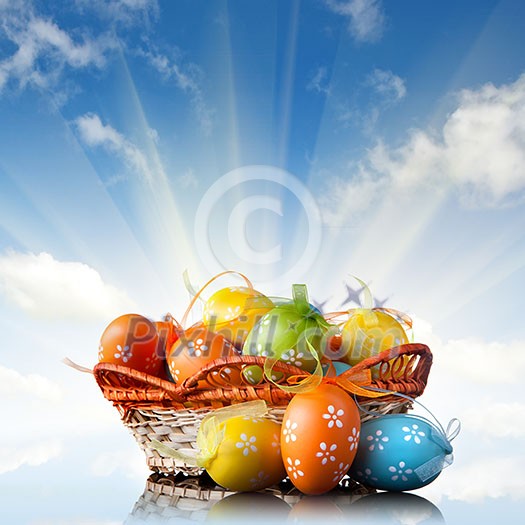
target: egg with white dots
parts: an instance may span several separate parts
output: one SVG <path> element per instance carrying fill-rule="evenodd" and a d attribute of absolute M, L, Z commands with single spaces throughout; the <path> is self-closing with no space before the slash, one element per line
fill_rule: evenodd
<path fill-rule="evenodd" d="M 313 495 L 323 494 L 334 488 L 347 473 L 357 452 L 357 444 L 359 440 L 360 424 L 359 411 L 352 397 L 344 390 L 334 385 L 322 384 L 307 392 L 296 394 L 290 402 L 285 412 L 281 429 L 281 445 L 283 460 L 290 481 L 303 493 Z"/>
<path fill-rule="evenodd" d="M 374 489 L 400 492 L 414 490 L 429 484 L 438 477 L 444 467 L 452 461 L 452 447 L 442 430 L 426 419 L 417 415 L 401 414 L 391 414 L 372 419 L 362 424 L 357 454 L 349 472 L 350 476 L 357 481 Z"/>

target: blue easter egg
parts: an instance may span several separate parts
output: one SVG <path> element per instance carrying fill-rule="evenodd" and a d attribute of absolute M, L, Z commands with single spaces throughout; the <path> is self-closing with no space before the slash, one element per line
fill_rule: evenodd
<path fill-rule="evenodd" d="M 331 363 L 335 371 L 335 375 L 338 376 L 342 374 L 344 372 L 352 368 L 352 366 L 344 362 L 338 361 L 332 361 Z M 323 363 L 322 366 L 323 371 L 323 375 L 326 376 L 330 368 L 330 364 L 328 363 Z"/>
<path fill-rule="evenodd" d="M 426 419 L 416 415 L 400 414 L 392 414 L 368 420 L 362 424 L 358 452 L 349 472 L 350 476 L 364 485 L 381 490 L 398 491 L 414 490 L 432 482 L 439 474 L 451 457 L 452 447 L 442 431 Z"/>

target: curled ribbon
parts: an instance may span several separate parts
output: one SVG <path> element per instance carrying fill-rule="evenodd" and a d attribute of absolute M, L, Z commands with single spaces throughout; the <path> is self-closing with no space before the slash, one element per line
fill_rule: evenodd
<path fill-rule="evenodd" d="M 229 406 L 214 410 L 204 417 L 200 425 L 196 440 L 198 451 L 191 455 L 180 451 L 169 446 L 154 439 L 151 442 L 151 446 L 163 456 L 168 457 L 182 461 L 190 466 L 197 466 L 201 468 L 207 468 L 215 458 L 219 448 L 224 438 L 224 427 L 223 423 L 234 417 L 261 417 L 267 414 L 268 409 L 265 400 L 257 400 Z"/>
<path fill-rule="evenodd" d="M 186 269 L 184 274 L 184 278 L 186 285 L 187 289 L 193 294 L 193 296 L 182 318 L 181 323 L 182 326 L 186 326 L 186 322 L 189 315 L 191 311 L 197 302 L 200 298 L 205 289 L 214 282 L 221 277 L 227 275 L 236 275 L 242 278 L 245 282 L 247 287 L 253 290 L 253 285 L 249 279 L 244 274 L 234 271 L 229 270 L 220 273 L 216 275 L 210 279 L 197 291 L 195 291 L 189 279 L 189 275 Z"/>
<path fill-rule="evenodd" d="M 293 288 L 294 303 L 289 306 L 307 318 L 311 317 L 315 324 L 299 338 L 297 346 L 304 343 L 316 362 L 315 370 L 310 374 L 292 376 L 288 378 L 288 385 L 278 383 L 272 379 L 272 370 L 279 359 L 273 358 L 267 358 L 264 365 L 264 374 L 268 380 L 282 390 L 293 394 L 305 393 L 313 390 L 323 383 L 328 384 L 335 384 L 350 393 L 364 397 L 377 398 L 388 394 L 366 389 L 362 387 L 372 384 L 371 370 L 356 371 L 351 369 L 340 375 L 333 378 L 323 377 L 323 373 L 318 350 L 312 344 L 309 335 L 318 334 L 329 334 L 332 327 L 324 318 L 315 315 L 308 301 L 306 286 L 295 284 Z M 272 346 L 274 350 L 283 350 L 276 341 Z M 371 300 L 369 289 L 367 301 Z M 362 285 L 367 286 L 363 282 L 357 279 Z M 286 304 L 280 308 L 287 308 Z"/>
<path fill-rule="evenodd" d="M 290 386 L 278 383 L 272 379 L 272 370 L 278 359 L 272 358 L 267 358 L 264 365 L 264 372 L 267 379 L 283 391 L 297 394 L 310 392 L 316 388 L 321 384 L 334 384 L 342 388 L 348 392 L 359 396 L 371 398 L 377 398 L 389 395 L 390 392 L 381 392 L 374 390 L 369 390 L 362 387 L 371 385 L 372 381 L 371 371 L 369 369 L 361 370 L 355 370 L 351 368 L 339 376 L 333 377 L 324 377 L 321 364 L 318 353 L 309 341 L 304 339 L 316 361 L 316 367 L 314 372 L 291 376 L 287 379 Z"/>

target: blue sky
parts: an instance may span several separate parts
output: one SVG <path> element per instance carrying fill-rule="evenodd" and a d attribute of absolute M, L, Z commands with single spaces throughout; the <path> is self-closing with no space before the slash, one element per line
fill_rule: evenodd
<path fill-rule="evenodd" d="M 488 505 L 496 497 L 477 468 L 476 455 L 489 455 L 496 473 L 524 462 L 523 456 L 506 452 L 522 442 L 525 429 L 515 414 L 525 414 L 518 390 L 525 363 L 525 342 L 521 330 L 525 281 L 525 54 L 525 3 L 518 1 L 437 2 L 360 0 L 234 1 L 79 0 L 68 2 L 0 1 L 0 325 L 3 335 L 0 368 L 11 397 L 13 416 L 40 402 L 54 419 L 73 403 L 84 403 L 92 421 L 91 457 L 100 460 L 95 437 L 113 424 L 114 470 L 99 477 L 118 480 L 127 475 L 118 451 L 119 421 L 93 400 L 93 387 L 56 362 L 66 354 L 86 366 L 95 363 L 99 333 L 114 316 L 133 309 L 157 319 L 168 310 L 181 317 L 188 300 L 181 273 L 187 268 L 195 283 L 204 283 L 214 272 L 227 268 L 245 272 L 267 294 L 288 294 L 292 282 L 306 282 L 314 299 L 327 302 L 326 309 L 339 309 L 350 273 L 367 281 L 376 295 L 415 317 L 417 336 L 432 347 L 436 362 L 425 400 L 444 419 L 459 416 L 467 422 L 455 464 L 425 495 L 444 507 Z M 0 483 L 55 472 L 82 419 L 47 429 L 40 440 L 49 457 L 22 433 L 5 444 L 4 453 L 17 460 L 0 467 Z M 525 497 L 523 483 L 500 480 L 497 505 Z M 470 493 L 459 490 L 462 475 L 481 480 Z M 458 395 L 457 415 L 441 393 L 445 389 Z M 509 363 L 496 375 L 492 368 L 502 359 Z"/>

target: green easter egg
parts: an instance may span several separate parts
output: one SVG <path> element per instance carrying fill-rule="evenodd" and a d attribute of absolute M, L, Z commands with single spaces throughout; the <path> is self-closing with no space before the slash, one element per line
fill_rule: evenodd
<path fill-rule="evenodd" d="M 247 337 L 243 349 L 243 355 L 257 355 L 265 357 L 273 357 L 309 372 L 313 372 L 317 365 L 317 357 L 320 356 L 321 340 L 328 327 L 328 323 L 308 303 L 305 287 L 295 288 L 300 285 L 294 285 L 294 301 L 279 305 L 263 316 Z"/>
<path fill-rule="evenodd" d="M 244 380 L 248 383 L 252 385 L 256 385 L 260 384 L 263 378 L 263 370 L 261 366 L 255 365 L 250 365 L 243 368 L 242 373 Z M 279 381 L 283 377 L 284 373 L 274 370 L 272 372 L 272 377 L 271 377 L 273 381 Z"/>

